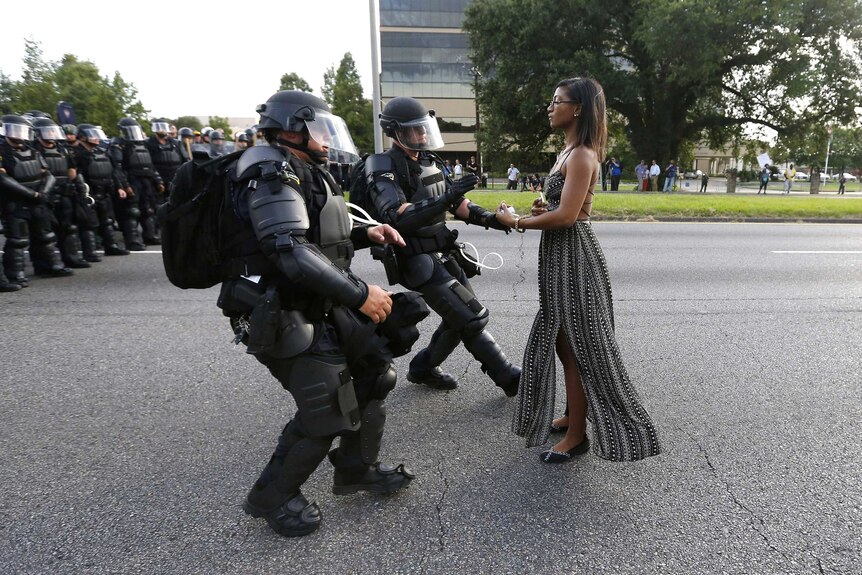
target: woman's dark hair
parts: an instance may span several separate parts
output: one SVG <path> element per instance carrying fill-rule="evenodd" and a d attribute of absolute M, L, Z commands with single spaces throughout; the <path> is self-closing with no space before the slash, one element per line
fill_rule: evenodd
<path fill-rule="evenodd" d="M 606 104 L 602 87 L 594 79 L 577 77 L 563 80 L 558 83 L 556 87 L 565 89 L 569 99 L 581 105 L 581 110 L 575 142 L 575 146 L 586 145 L 594 150 L 600 162 L 604 161 L 607 137 L 606 116 Z"/>

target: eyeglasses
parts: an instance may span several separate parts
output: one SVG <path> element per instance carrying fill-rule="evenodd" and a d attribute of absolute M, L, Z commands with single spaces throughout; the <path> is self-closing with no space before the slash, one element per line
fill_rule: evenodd
<path fill-rule="evenodd" d="M 546 106 L 550 108 L 557 106 L 556 105 L 567 103 L 578 103 L 578 102 L 571 100 L 562 100 L 554 99 Z"/>

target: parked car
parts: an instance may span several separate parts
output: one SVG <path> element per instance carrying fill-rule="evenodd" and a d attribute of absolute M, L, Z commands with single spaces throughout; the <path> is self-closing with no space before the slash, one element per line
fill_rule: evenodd
<path fill-rule="evenodd" d="M 843 175 L 847 183 L 848 182 L 857 182 L 858 180 L 859 179 L 855 176 L 849 173 L 844 173 Z"/>
<path fill-rule="evenodd" d="M 828 174 L 820 172 L 820 178 L 821 182 L 826 182 L 830 180 L 830 176 Z"/>
<path fill-rule="evenodd" d="M 800 171 L 797 171 L 796 175 L 795 180 L 800 181 L 809 181 L 810 177 L 808 173 Z"/>
<path fill-rule="evenodd" d="M 686 171 L 683 176 L 684 179 L 696 179 L 700 178 L 703 174 L 703 172 L 699 169 L 695 171 Z"/>

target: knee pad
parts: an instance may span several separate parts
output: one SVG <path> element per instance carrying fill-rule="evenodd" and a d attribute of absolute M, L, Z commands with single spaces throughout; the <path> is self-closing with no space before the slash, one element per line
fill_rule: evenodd
<path fill-rule="evenodd" d="M 447 325 L 459 332 L 476 333 L 482 330 L 487 323 L 489 314 L 487 309 L 478 301 L 470 290 L 455 279 L 425 287 L 423 291 L 423 296 L 430 307 L 441 316 Z"/>
<path fill-rule="evenodd" d="M 10 248 L 17 249 L 25 249 L 29 247 L 30 243 L 29 238 L 13 237 L 7 237 L 6 241 L 6 245 Z"/>
<path fill-rule="evenodd" d="M 358 403 L 352 380 L 345 358 L 337 356 L 327 356 L 312 354 L 305 354 L 283 362 L 285 369 L 270 368 L 294 397 L 298 410 L 296 419 L 310 437 L 326 437 L 345 431 L 358 429 L 360 421 Z"/>
<path fill-rule="evenodd" d="M 132 206 L 134 207 L 130 207 L 127 211 L 128 216 L 132 218 L 136 219 L 140 218 L 141 214 L 141 213 L 140 209 L 136 206 Z"/>
<path fill-rule="evenodd" d="M 386 371 L 379 375 L 372 385 L 370 390 L 369 397 L 371 399 L 383 400 L 395 387 L 397 380 L 397 371 L 390 365 Z"/>
<path fill-rule="evenodd" d="M 65 233 L 71 235 L 75 234 L 77 233 L 79 229 L 77 225 L 71 224 L 72 225 L 67 225 L 65 228 Z"/>
<path fill-rule="evenodd" d="M 432 278 L 437 263 L 433 255 L 427 254 L 419 254 L 407 258 L 403 261 L 403 265 L 399 265 L 399 271 L 401 272 L 404 286 L 413 289 L 426 283 Z"/>

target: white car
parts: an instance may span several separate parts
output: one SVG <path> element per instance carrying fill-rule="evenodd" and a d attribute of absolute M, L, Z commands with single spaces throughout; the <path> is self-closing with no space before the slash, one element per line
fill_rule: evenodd
<path fill-rule="evenodd" d="M 844 173 L 843 175 L 846 182 L 857 182 L 858 180 L 859 179 L 855 176 L 849 173 Z"/>
<path fill-rule="evenodd" d="M 824 173 L 820 173 L 820 178 L 821 182 L 825 182 L 830 180 L 830 176 L 829 175 Z"/>
<path fill-rule="evenodd" d="M 795 180 L 798 181 L 808 181 L 811 179 L 810 178 L 809 174 L 801 171 L 796 172 Z"/>

